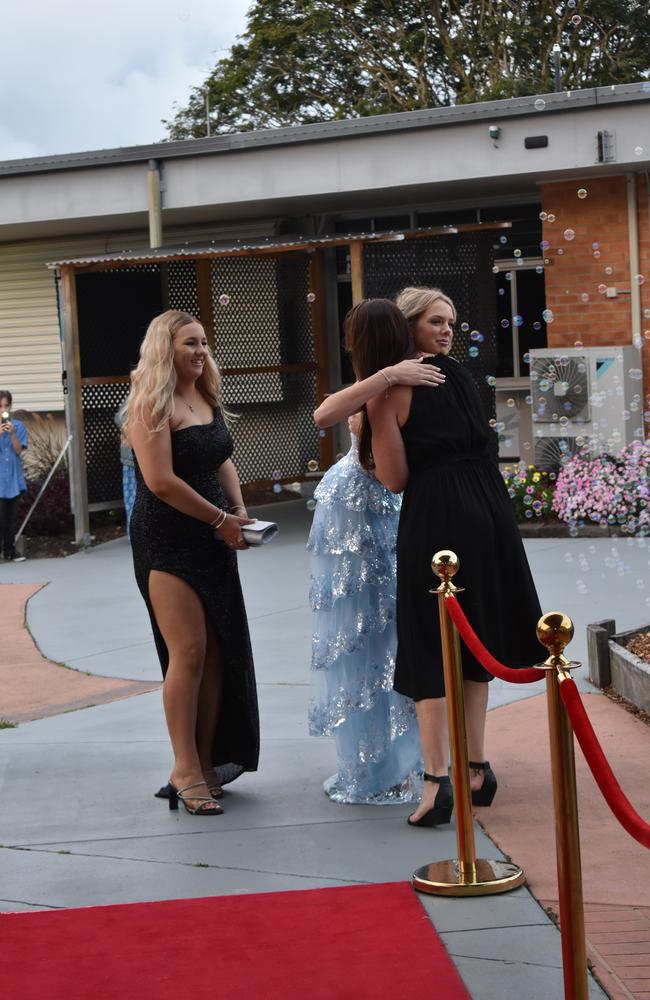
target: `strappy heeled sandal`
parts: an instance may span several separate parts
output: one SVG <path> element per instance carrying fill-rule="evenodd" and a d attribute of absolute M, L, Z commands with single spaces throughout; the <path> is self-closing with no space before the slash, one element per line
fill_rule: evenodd
<path fill-rule="evenodd" d="M 214 800 L 221 799 L 224 795 L 224 789 L 218 784 L 211 784 L 209 780 L 206 777 L 206 783 Z M 170 782 L 160 787 L 154 794 L 155 798 L 170 800 Z M 212 772 L 201 772 L 205 774 L 209 774 Z"/>
<path fill-rule="evenodd" d="M 205 781 L 212 796 L 215 800 L 223 798 L 224 791 L 221 785 L 220 785 L 213 769 L 202 770 Z"/>
<path fill-rule="evenodd" d="M 436 776 L 425 772 L 423 776 L 425 781 L 436 783 L 440 786 L 436 795 L 433 807 L 417 820 L 413 821 L 409 815 L 407 819 L 408 824 L 412 826 L 431 827 L 450 822 L 453 809 L 453 788 L 449 776 Z"/>
<path fill-rule="evenodd" d="M 170 790 L 169 805 L 169 810 L 177 810 L 179 800 L 183 802 L 184 807 L 189 814 L 206 816 L 211 815 L 218 815 L 223 813 L 222 807 L 216 805 L 212 795 L 207 796 L 191 795 L 187 798 L 200 803 L 195 808 L 191 808 L 185 798 L 185 793 L 195 788 L 207 786 L 206 781 L 192 784 L 182 789 L 177 789 L 170 781 L 168 786 Z"/>
<path fill-rule="evenodd" d="M 495 796 L 498 787 L 496 776 L 490 766 L 489 761 L 479 762 L 468 761 L 468 768 L 484 772 L 484 778 L 481 788 L 471 791 L 471 800 L 473 805 L 482 806 L 490 806 Z"/>

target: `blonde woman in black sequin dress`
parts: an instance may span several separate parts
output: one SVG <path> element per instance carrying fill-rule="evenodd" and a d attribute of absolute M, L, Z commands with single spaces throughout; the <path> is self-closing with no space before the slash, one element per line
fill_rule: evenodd
<path fill-rule="evenodd" d="M 259 730 L 256 689 L 246 615 L 238 575 L 236 550 L 246 548 L 241 529 L 249 521 L 232 457 L 233 445 L 222 407 L 219 374 L 201 325 L 191 314 L 170 310 L 152 320 L 141 347 L 139 364 L 132 374 L 132 388 L 124 413 L 124 432 L 136 456 L 137 491 L 131 522 L 131 541 L 137 582 L 148 609 L 164 678 L 163 701 L 174 759 L 168 785 L 159 793 L 176 809 L 180 798 L 188 812 L 208 816 L 220 814 L 221 785 L 258 766 Z"/>

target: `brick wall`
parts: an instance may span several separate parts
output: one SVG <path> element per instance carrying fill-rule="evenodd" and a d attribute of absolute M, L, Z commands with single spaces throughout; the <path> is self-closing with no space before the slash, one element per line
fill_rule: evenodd
<path fill-rule="evenodd" d="M 625 175 L 588 180 L 545 184 L 541 186 L 543 212 L 556 218 L 543 220 L 543 239 L 550 244 L 544 255 L 549 261 L 545 271 L 546 305 L 553 312 L 554 320 L 547 329 L 549 347 L 571 346 L 580 341 L 586 346 L 611 345 L 628 345 L 632 343 L 631 284 L 636 278 L 630 272 L 627 208 L 627 181 Z M 640 288 L 642 309 L 648 309 L 648 316 L 642 319 L 643 348 L 642 357 L 645 397 L 650 391 L 650 221 L 648 209 L 649 191 L 646 176 L 640 173 L 637 177 L 637 215 L 639 231 L 639 272 L 645 279 Z M 619 290 L 618 298 L 609 298 L 598 290 L 599 286 L 612 286 Z M 571 229 L 576 237 L 567 240 L 564 233 Z M 587 197 L 578 197 L 579 188 L 587 191 Z"/>

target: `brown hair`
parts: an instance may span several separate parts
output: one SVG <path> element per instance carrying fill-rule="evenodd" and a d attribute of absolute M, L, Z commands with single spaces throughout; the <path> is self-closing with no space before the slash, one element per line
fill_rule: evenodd
<path fill-rule="evenodd" d="M 353 369 L 358 380 L 362 380 L 374 374 L 384 367 L 395 364 L 412 352 L 413 348 L 409 325 L 399 308 L 391 300 L 380 298 L 363 300 L 349 311 L 344 322 L 345 346 L 351 355 Z M 365 405 L 362 411 L 361 428 L 359 438 L 359 457 L 362 466 L 370 471 L 374 466 L 371 451 L 371 429 Z"/>
<path fill-rule="evenodd" d="M 8 400 L 10 407 L 12 404 L 12 395 L 10 391 L 6 390 L 0 390 L 0 399 L 6 398 Z"/>

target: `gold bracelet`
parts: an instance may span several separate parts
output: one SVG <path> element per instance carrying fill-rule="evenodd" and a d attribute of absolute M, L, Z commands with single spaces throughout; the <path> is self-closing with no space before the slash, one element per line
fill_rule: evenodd
<path fill-rule="evenodd" d="M 219 515 L 210 524 L 210 529 L 216 530 L 220 528 L 224 523 L 226 519 L 227 515 L 225 511 L 221 510 Z"/>
<path fill-rule="evenodd" d="M 387 374 L 385 370 L 381 369 L 380 372 L 386 381 L 389 386 L 392 386 L 393 382 L 392 381 Z"/>

